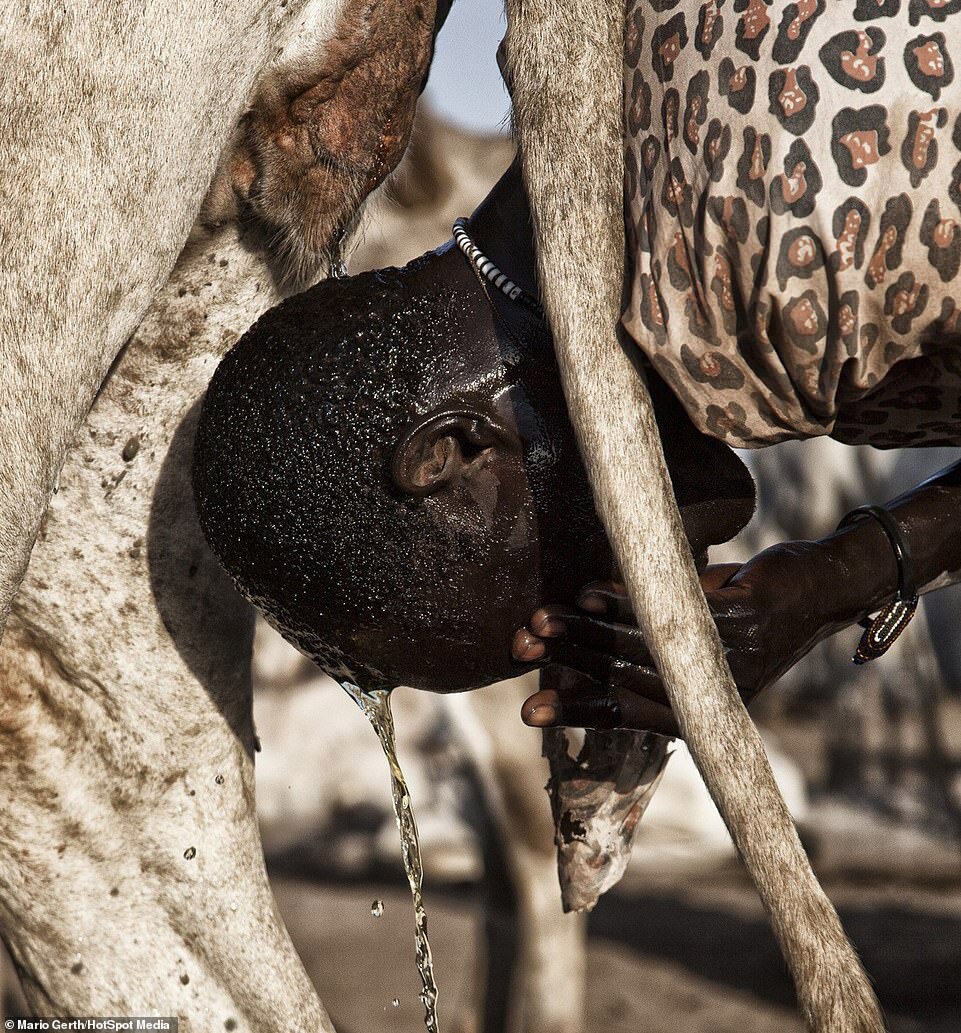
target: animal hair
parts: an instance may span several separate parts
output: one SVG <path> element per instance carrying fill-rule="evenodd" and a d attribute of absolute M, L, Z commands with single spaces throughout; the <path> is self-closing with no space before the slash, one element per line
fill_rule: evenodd
<path fill-rule="evenodd" d="M 291 25 L 306 7 L 314 8 L 318 38 L 324 38 L 343 0 L 298 0 L 287 5 L 251 5 L 248 0 L 197 0 L 190 5 L 164 0 L 135 8 L 99 0 L 77 5 L 42 0 L 28 5 L 5 5 L 0 21 L 8 48 L 0 75 L 0 147 L 7 158 L 0 167 L 0 194 L 12 202 L 0 245 L 0 364 L 4 374 L 0 417 L 0 631 L 22 574 L 65 454 L 114 359 L 167 278 L 195 220 L 221 154 L 263 70 L 286 43 Z"/>
<path fill-rule="evenodd" d="M 238 214 L 264 240 L 276 279 L 287 289 L 300 289 L 314 280 L 320 271 L 340 259 L 343 245 L 358 223 L 363 199 L 397 166 L 409 142 L 416 106 L 432 56 L 436 0 L 346 0 L 332 38 L 265 74 L 206 202 L 203 218 L 208 225 L 219 225 Z"/>
<path fill-rule="evenodd" d="M 793 975 L 802 1013 L 810 1030 L 820 1033 L 878 1033 L 885 1028 L 874 994 L 834 910 L 814 876 L 792 820 L 776 786 L 759 735 L 740 700 L 684 538 L 644 380 L 618 341 L 624 269 L 622 75 L 624 9 L 610 0 L 508 0 L 506 55 L 524 174 L 532 208 L 542 297 L 550 321 L 572 420 L 599 509 L 633 601 L 638 620 L 659 669 L 684 738 L 760 894 Z"/>

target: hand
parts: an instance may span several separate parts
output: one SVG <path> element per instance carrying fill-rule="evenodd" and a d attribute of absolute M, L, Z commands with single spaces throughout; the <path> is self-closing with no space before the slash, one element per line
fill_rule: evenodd
<path fill-rule="evenodd" d="M 535 612 L 528 627 L 515 633 L 513 655 L 519 661 L 558 665 L 591 678 L 591 691 L 546 689 L 530 697 L 521 708 L 524 722 L 535 727 L 570 725 L 599 728 L 628 727 L 677 736 L 678 728 L 665 691 L 637 625 L 623 586 L 615 583 L 595 583 L 582 590 L 577 609 L 549 605 Z M 746 705 L 773 683 L 817 643 L 847 623 L 836 619 L 831 580 L 818 543 L 796 542 L 773 546 L 746 563 L 709 566 L 701 575 L 701 583 L 719 631 L 738 690 Z"/>

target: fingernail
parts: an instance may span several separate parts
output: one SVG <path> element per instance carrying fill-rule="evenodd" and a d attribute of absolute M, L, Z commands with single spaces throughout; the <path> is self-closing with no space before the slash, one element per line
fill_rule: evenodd
<path fill-rule="evenodd" d="M 546 647 L 544 643 L 534 639 L 525 648 L 521 658 L 524 660 L 534 660 L 541 659 L 546 653 Z"/>
<path fill-rule="evenodd" d="M 547 616 L 535 630 L 538 635 L 549 637 L 557 637 L 567 634 L 567 626 L 564 621 L 556 617 Z"/>
<path fill-rule="evenodd" d="M 525 723 L 538 727 L 546 727 L 556 722 L 556 708 L 547 704 L 539 704 L 525 713 L 524 718 Z"/>
<path fill-rule="evenodd" d="M 512 656 L 519 661 L 531 661 L 539 659 L 545 655 L 546 649 L 545 644 L 526 631 L 519 631 L 515 636 L 512 646 Z"/>
<path fill-rule="evenodd" d="M 533 613 L 529 622 L 529 627 L 535 634 L 539 634 L 541 630 L 551 619 L 551 614 L 548 609 L 544 608 L 537 610 Z"/>
<path fill-rule="evenodd" d="M 596 614 L 601 614 L 605 613 L 607 608 L 606 603 L 602 597 L 592 592 L 581 594 L 578 599 L 578 604 L 580 608 L 588 612 Z"/>

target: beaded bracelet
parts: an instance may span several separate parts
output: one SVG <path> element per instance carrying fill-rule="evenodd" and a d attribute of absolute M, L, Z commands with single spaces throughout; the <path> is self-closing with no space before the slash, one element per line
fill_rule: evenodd
<path fill-rule="evenodd" d="M 873 619 L 868 617 L 859 622 L 865 630 L 852 659 L 853 664 L 861 665 L 878 658 L 886 652 L 903 631 L 914 615 L 918 604 L 918 596 L 914 580 L 909 546 L 897 522 L 886 509 L 876 506 L 862 506 L 853 510 L 844 517 L 837 527 L 838 531 L 862 517 L 871 517 L 881 525 L 893 549 L 898 569 L 898 584 L 894 599 L 883 607 Z"/>

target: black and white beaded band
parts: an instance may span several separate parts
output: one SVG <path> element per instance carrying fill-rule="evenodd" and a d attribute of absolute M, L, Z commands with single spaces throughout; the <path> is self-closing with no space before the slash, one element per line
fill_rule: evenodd
<path fill-rule="evenodd" d="M 453 237 L 458 247 L 475 267 L 480 275 L 512 300 L 524 305 L 539 317 L 543 317 L 542 307 L 536 299 L 514 282 L 477 248 L 466 230 L 467 220 L 460 217 L 453 225 Z"/>
<path fill-rule="evenodd" d="M 861 665 L 878 658 L 885 653 L 904 630 L 915 614 L 918 604 L 918 594 L 914 579 L 909 546 L 893 516 L 883 507 L 869 505 L 856 508 L 846 515 L 838 526 L 838 531 L 861 518 L 872 518 L 880 524 L 891 545 L 897 565 L 898 579 L 895 598 L 883 607 L 873 619 L 869 617 L 860 622 L 865 630 L 852 660 L 854 664 Z"/>

